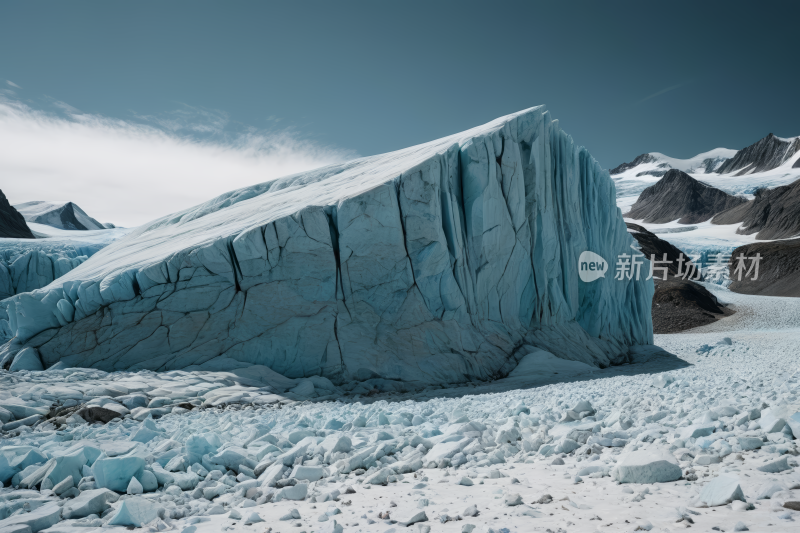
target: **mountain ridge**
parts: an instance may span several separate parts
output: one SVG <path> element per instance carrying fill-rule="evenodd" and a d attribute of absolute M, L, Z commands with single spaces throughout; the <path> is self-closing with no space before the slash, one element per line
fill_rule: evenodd
<path fill-rule="evenodd" d="M 107 229 L 104 225 L 90 216 L 73 202 L 57 203 L 52 203 L 44 201 L 32 201 L 13 206 L 25 217 L 26 222 L 42 224 L 66 230 L 78 230 L 82 231 Z"/>
<path fill-rule="evenodd" d="M 643 191 L 628 213 L 623 217 L 650 223 L 666 223 L 676 220 L 683 225 L 703 222 L 710 219 L 716 214 L 746 202 L 744 198 L 733 196 L 702 182 L 679 170 L 671 169 L 657 182 Z"/>
<path fill-rule="evenodd" d="M 9 202 L 4 193 L 0 189 L 0 237 L 5 238 L 12 238 L 35 239 L 34 235 L 28 226 L 23 215 L 18 212 Z"/>

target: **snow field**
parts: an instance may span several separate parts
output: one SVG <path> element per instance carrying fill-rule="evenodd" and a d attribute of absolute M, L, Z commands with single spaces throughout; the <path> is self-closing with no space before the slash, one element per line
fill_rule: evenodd
<path fill-rule="evenodd" d="M 708 284 L 708 288 L 737 307 L 736 314 L 688 333 L 656 336 L 656 343 L 678 357 L 642 348 L 634 364 L 587 372 L 548 376 L 552 383 L 522 390 L 514 379 L 418 392 L 349 396 L 330 401 L 308 381 L 263 374 L 261 388 L 234 373 L 198 370 L 161 373 L 108 373 L 84 368 L 2 374 L 2 405 L 10 414 L 0 457 L 24 467 L 0 494 L 2 527 L 10 521 L 30 520 L 47 507 L 55 524 L 49 531 L 88 531 L 139 524 L 157 530 L 212 532 L 226 530 L 260 531 L 266 525 L 274 531 L 401 531 L 410 520 L 415 530 L 475 531 L 592 531 L 677 530 L 688 526 L 731 531 L 740 521 L 752 531 L 791 531 L 799 514 L 783 504 L 800 500 L 800 476 L 797 472 L 797 342 L 800 301 L 733 294 Z M 124 415 L 105 424 L 88 424 L 73 412 L 45 420 L 35 418 L 54 402 L 63 406 L 100 406 Z M 63 512 L 70 502 L 103 496 L 94 513 Z M 81 462 L 70 487 L 67 463 Z M 27 501 L 34 510 L 13 515 Z M 7 429 L 21 418 L 31 424 Z M 303 394 L 318 396 L 313 404 Z"/>

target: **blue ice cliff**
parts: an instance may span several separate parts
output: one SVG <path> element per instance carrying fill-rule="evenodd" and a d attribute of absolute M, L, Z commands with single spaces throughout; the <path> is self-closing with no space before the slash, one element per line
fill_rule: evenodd
<path fill-rule="evenodd" d="M 4 299 L 12 339 L 0 352 L 6 366 L 22 348 L 33 348 L 46 369 L 56 363 L 107 370 L 132 369 L 228 368 L 259 364 L 292 378 L 322 375 L 336 382 L 381 378 L 426 383 L 492 379 L 509 373 L 533 345 L 563 358 L 601 366 L 627 361 L 630 346 L 652 343 L 651 307 L 652 280 L 614 280 L 613 267 L 619 254 L 630 254 L 632 241 L 615 202 L 615 188 L 609 176 L 583 147 L 577 147 L 542 107 L 535 107 L 452 136 L 391 153 L 363 158 L 237 190 L 138 228 L 43 288 Z M 577 260 L 586 249 L 600 255 L 612 266 L 610 274 L 588 284 L 579 280 Z"/>

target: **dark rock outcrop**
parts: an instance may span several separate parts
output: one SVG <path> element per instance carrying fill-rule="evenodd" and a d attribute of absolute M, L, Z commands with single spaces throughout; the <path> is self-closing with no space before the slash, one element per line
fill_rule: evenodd
<path fill-rule="evenodd" d="M 704 222 L 718 213 L 747 202 L 744 198 L 733 196 L 699 181 L 679 170 L 671 169 L 658 182 L 644 190 L 625 217 L 641 220 L 647 223 L 666 223 L 675 220 L 683 224 Z"/>
<path fill-rule="evenodd" d="M 10 204 L 2 191 L 0 191 L 0 237 L 7 238 L 18 238 L 31 239 L 35 238 L 28 226 L 23 216 Z"/>
<path fill-rule="evenodd" d="M 800 179 L 789 185 L 777 187 L 773 189 L 760 189 L 756 191 L 754 199 L 720 213 L 712 218 L 712 223 L 721 225 L 741 223 L 742 227 L 737 230 L 738 234 L 748 235 L 756 233 L 756 238 L 762 240 L 790 238 L 800 235 Z"/>
<path fill-rule="evenodd" d="M 685 279 L 678 275 L 678 260 L 681 255 L 688 259 L 688 256 L 675 246 L 636 224 L 626 223 L 629 232 L 639 243 L 642 253 L 649 258 L 654 254 L 658 260 L 663 260 L 663 254 L 667 254 L 668 268 L 667 280 L 660 279 L 664 276 L 661 271 L 656 271 L 654 275 L 655 291 L 651 308 L 654 333 L 675 333 L 710 323 L 731 313 L 728 309 L 721 305 L 711 293 L 701 285 L 692 281 L 696 274 L 690 262 L 682 266 L 682 273 L 689 272 Z"/>
<path fill-rule="evenodd" d="M 616 175 L 631 169 L 639 165 L 656 161 L 656 158 L 652 155 L 648 153 L 637 156 L 631 163 L 624 163 L 610 170 L 609 173 L 611 175 Z"/>
<path fill-rule="evenodd" d="M 800 297 L 800 239 L 789 240 L 761 243 L 754 243 L 742 246 L 733 251 L 729 272 L 732 282 L 729 289 L 735 292 L 755 295 Z M 752 275 L 747 279 L 743 275 L 741 281 L 737 280 L 739 275 L 734 273 L 737 263 L 736 259 L 741 253 L 746 257 L 754 257 L 760 253 L 759 271 L 757 280 L 752 279 Z M 747 261 L 748 268 L 751 262 Z"/>
<path fill-rule="evenodd" d="M 719 174 L 724 174 L 736 172 L 735 176 L 774 169 L 784 163 L 800 150 L 800 137 L 789 141 L 781 140 L 771 133 L 753 144 L 737 152 L 735 156 L 723 163 L 718 170 Z"/>
<path fill-rule="evenodd" d="M 675 333 L 711 323 L 732 313 L 721 305 L 713 295 L 701 285 L 687 280 L 675 279 L 657 282 L 652 305 L 652 314 L 654 333 Z"/>
<path fill-rule="evenodd" d="M 116 418 L 121 418 L 121 414 L 115 411 L 98 406 L 92 406 L 80 410 L 78 413 L 88 424 L 99 423 L 106 424 Z"/>

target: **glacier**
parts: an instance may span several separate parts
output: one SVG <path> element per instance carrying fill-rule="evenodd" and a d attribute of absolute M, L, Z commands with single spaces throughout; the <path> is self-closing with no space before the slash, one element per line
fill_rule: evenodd
<path fill-rule="evenodd" d="M 232 191 L 200 205 L 139 227 L 41 289 L 16 294 L 2 302 L 13 338 L 0 352 L 5 367 L 22 347 L 37 350 L 45 369 L 54 365 L 115 370 L 221 369 L 263 365 L 290 378 L 322 376 L 336 383 L 382 379 L 423 384 L 491 379 L 506 376 L 534 346 L 563 358 L 602 367 L 629 360 L 629 346 L 653 343 L 650 310 L 653 287 L 651 279 L 616 280 L 610 275 L 588 284 L 579 281 L 577 260 L 582 251 L 591 250 L 613 264 L 619 254 L 631 253 L 632 240 L 615 203 L 615 187 L 607 172 L 554 121 L 543 107 L 534 107 L 442 139 L 390 153 L 363 158 Z"/>

